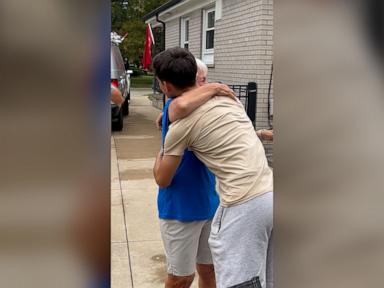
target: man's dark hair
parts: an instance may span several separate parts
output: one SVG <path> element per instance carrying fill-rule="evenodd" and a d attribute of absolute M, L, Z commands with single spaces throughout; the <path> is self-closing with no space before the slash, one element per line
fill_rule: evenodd
<path fill-rule="evenodd" d="M 160 80 L 169 82 L 177 88 L 182 89 L 190 87 L 195 85 L 196 79 L 197 70 L 197 66 L 195 58 L 188 50 L 178 47 L 173 47 L 175 48 L 170 48 L 162 52 L 155 57 L 153 62 L 153 66 L 156 75 Z"/>

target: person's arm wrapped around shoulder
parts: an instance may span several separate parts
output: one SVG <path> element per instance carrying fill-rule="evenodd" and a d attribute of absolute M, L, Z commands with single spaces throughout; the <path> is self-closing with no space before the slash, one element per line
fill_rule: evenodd
<path fill-rule="evenodd" d="M 227 85 L 218 83 L 208 83 L 198 88 L 185 92 L 180 96 L 173 100 L 169 107 L 169 119 L 171 123 L 175 121 L 186 117 L 214 96 L 224 96 L 229 97 L 236 100 L 236 95 Z"/>

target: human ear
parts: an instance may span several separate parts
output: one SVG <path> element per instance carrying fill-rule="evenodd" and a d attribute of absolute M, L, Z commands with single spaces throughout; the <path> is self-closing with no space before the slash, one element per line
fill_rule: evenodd
<path fill-rule="evenodd" d="M 170 82 L 166 81 L 163 82 L 165 88 L 167 91 L 166 95 L 167 94 L 168 95 L 172 95 L 174 91 L 174 87 Z"/>

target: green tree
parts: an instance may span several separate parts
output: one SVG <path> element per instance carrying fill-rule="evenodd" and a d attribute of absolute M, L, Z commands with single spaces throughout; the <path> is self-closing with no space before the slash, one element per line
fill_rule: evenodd
<path fill-rule="evenodd" d="M 145 39 L 145 24 L 142 17 L 168 1 L 166 0 L 112 0 L 111 6 L 112 16 L 112 31 L 114 31 L 121 35 L 128 33 L 126 40 L 120 45 L 121 50 L 124 58 L 128 58 L 131 63 L 140 63 L 143 52 Z"/>
<path fill-rule="evenodd" d="M 117 0 L 112 0 L 111 5 L 111 17 L 112 31 L 116 31 L 115 32 L 119 31 L 122 25 L 128 18 L 128 5 L 127 1 Z"/>
<path fill-rule="evenodd" d="M 127 32 L 128 34 L 127 38 L 120 46 L 123 55 L 128 58 L 130 63 L 139 64 L 141 60 L 144 48 L 145 34 L 145 25 L 142 21 L 138 20 L 130 20 L 125 22 L 122 26 L 122 30 Z"/>

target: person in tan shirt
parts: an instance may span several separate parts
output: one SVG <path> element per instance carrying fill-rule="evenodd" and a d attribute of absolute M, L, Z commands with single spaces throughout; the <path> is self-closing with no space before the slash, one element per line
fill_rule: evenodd
<path fill-rule="evenodd" d="M 242 203 L 258 195 L 272 191 L 272 173 L 267 162 L 264 149 L 256 135 L 252 125 L 241 104 L 226 97 L 218 96 L 210 100 L 206 104 L 201 106 L 187 117 L 171 124 L 164 146 L 164 155 L 173 156 L 182 156 L 185 149 L 189 147 L 197 156 L 217 177 L 222 206 L 228 206 Z"/>
<path fill-rule="evenodd" d="M 268 166 L 263 147 L 255 132 L 251 123 L 242 105 L 228 98 L 217 96 L 209 100 L 186 117 L 176 121 L 170 125 L 163 149 L 157 156 L 154 168 L 155 179 L 160 187 L 165 187 L 170 184 L 186 147 L 192 150 L 199 159 L 215 174 L 218 184 L 217 188 L 220 196 L 220 205 L 213 220 L 209 242 L 214 264 L 217 288 L 238 287 L 272 287 L 271 268 L 271 256 L 273 205 L 272 193 L 273 187 L 272 171 Z M 165 94 L 176 97 L 187 91 L 196 90 L 196 60 L 190 52 L 181 48 L 172 48 L 166 50 L 155 57 L 153 66 L 161 88 Z"/>

